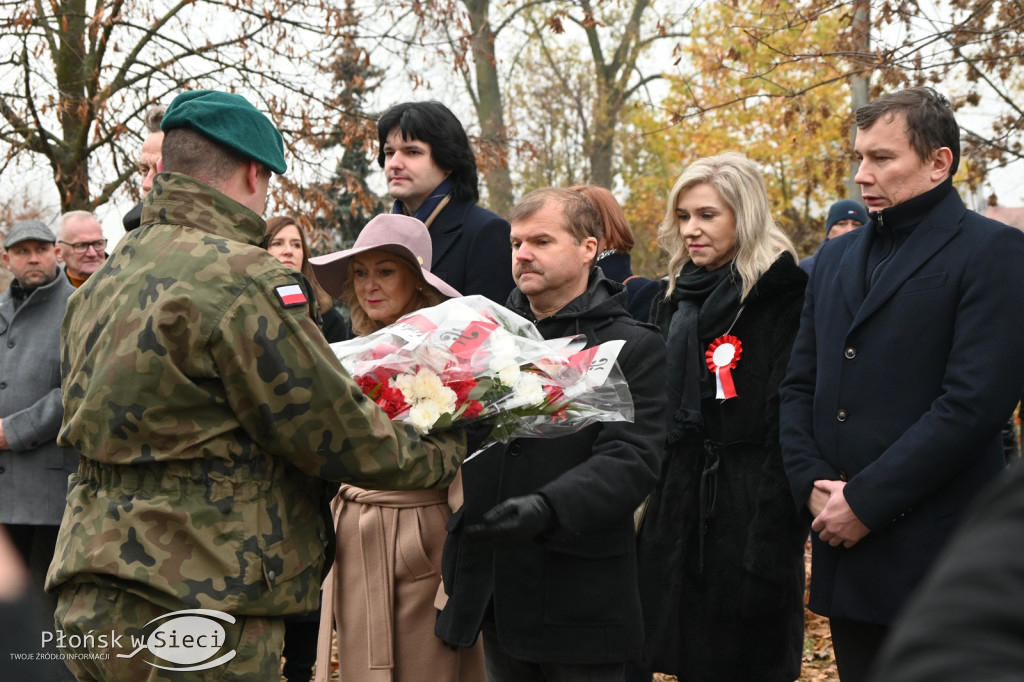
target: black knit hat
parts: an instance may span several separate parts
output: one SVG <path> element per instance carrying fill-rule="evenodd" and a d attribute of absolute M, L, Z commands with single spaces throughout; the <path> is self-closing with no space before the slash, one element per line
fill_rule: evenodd
<path fill-rule="evenodd" d="M 846 199 L 835 202 L 830 208 L 826 222 L 826 234 L 834 224 L 842 220 L 849 219 L 857 220 L 862 226 L 868 222 L 868 217 L 865 209 L 863 205 L 856 201 L 851 199 Z"/>

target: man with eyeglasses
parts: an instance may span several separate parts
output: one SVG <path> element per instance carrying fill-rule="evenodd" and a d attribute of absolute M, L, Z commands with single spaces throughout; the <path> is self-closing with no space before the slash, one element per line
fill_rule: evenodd
<path fill-rule="evenodd" d="M 72 211 L 62 215 L 58 223 L 56 254 L 59 261 L 65 263 L 64 272 L 71 284 L 77 289 L 97 270 L 107 257 L 105 249 L 107 241 L 103 236 L 101 224 L 92 213 L 85 211 Z"/>

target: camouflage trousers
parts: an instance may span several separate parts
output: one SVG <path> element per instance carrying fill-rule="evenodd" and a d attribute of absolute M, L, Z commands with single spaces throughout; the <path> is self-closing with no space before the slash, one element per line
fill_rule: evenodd
<path fill-rule="evenodd" d="M 247 682 L 280 680 L 281 655 L 284 641 L 284 624 L 282 618 L 229 616 L 220 612 L 189 609 L 171 610 L 157 605 L 129 592 L 90 583 L 67 584 L 59 596 L 55 619 L 57 643 L 64 661 L 80 682 L 181 682 L 206 681 Z"/>

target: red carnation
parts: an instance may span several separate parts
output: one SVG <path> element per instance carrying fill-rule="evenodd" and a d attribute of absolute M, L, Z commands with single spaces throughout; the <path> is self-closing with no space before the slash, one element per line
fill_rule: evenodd
<path fill-rule="evenodd" d="M 389 418 L 393 419 L 408 409 L 409 405 L 403 393 L 395 387 L 389 385 L 384 388 L 380 396 L 377 400 L 377 404 L 388 414 Z"/>
<path fill-rule="evenodd" d="M 464 411 L 461 416 L 467 419 L 471 419 L 479 416 L 483 409 L 483 405 L 478 401 L 473 400 L 468 402 Z"/>
<path fill-rule="evenodd" d="M 368 375 L 354 377 L 363 394 L 371 398 L 376 399 L 379 392 L 382 386 L 382 383 L 373 377 Z"/>

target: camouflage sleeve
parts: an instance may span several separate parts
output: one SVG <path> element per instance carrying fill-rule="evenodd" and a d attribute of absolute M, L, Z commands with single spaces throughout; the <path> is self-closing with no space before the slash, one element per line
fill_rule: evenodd
<path fill-rule="evenodd" d="M 282 276 L 278 270 L 254 281 L 226 311 L 210 341 L 213 357 L 225 387 L 226 397 L 242 426 L 263 450 L 288 459 L 308 474 L 370 488 L 399 490 L 447 486 L 466 454 L 464 433 L 459 429 L 420 438 L 411 427 L 392 422 L 383 411 L 365 397 L 334 356 L 304 304 L 287 306 L 277 294 L 279 287 L 300 283 L 308 300 L 315 300 L 304 278 Z"/>

